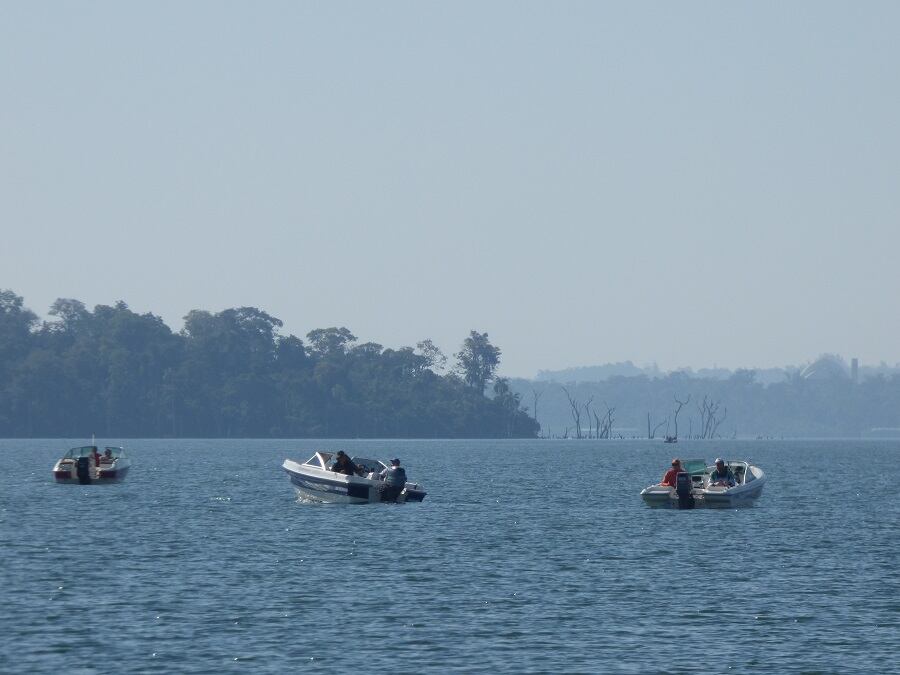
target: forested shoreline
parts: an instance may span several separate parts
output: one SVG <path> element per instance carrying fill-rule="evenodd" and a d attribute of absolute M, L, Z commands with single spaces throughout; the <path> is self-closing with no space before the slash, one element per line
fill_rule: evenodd
<path fill-rule="evenodd" d="M 215 313 L 194 309 L 186 316 L 183 329 L 175 333 L 157 315 L 133 313 L 124 302 L 87 309 L 79 300 L 58 299 L 49 310 L 50 320 L 42 321 L 24 305 L 24 299 L 8 289 L 0 292 L 0 437 L 153 437 L 464 438 L 535 437 L 539 428 L 503 379 L 495 377 L 501 350 L 489 342 L 487 333 L 469 332 L 455 358 L 455 368 L 442 375 L 447 359 L 428 339 L 414 347 L 387 348 L 371 342 L 362 343 L 345 327 L 312 330 L 304 339 L 278 334 L 283 322 L 255 307 L 234 308 Z"/>
<path fill-rule="evenodd" d="M 643 375 L 632 377 L 615 377 L 599 382 L 556 382 L 513 379 L 509 385 L 531 409 L 541 427 L 543 437 L 590 438 L 660 438 L 677 435 L 680 439 L 861 437 L 900 437 L 900 374 L 874 375 L 856 382 L 835 368 L 835 376 L 821 379 L 806 376 L 799 370 L 789 373 L 782 382 L 763 384 L 757 381 L 753 370 L 738 370 L 726 379 L 692 377 L 680 371 L 654 378 Z"/>

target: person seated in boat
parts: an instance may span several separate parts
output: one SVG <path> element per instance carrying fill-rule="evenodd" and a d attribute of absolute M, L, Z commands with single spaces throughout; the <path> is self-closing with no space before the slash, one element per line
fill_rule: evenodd
<path fill-rule="evenodd" d="M 665 474 L 659 485 L 675 487 L 677 473 L 685 471 L 682 467 L 680 459 L 674 458 L 671 463 L 671 467 Z"/>
<path fill-rule="evenodd" d="M 92 451 L 92 455 L 94 459 L 94 464 L 95 466 L 99 466 L 101 459 L 101 457 L 96 447 L 94 447 Z"/>
<path fill-rule="evenodd" d="M 390 460 L 391 466 L 381 472 L 380 477 L 384 482 L 379 487 L 381 494 L 381 501 L 396 501 L 405 486 L 407 479 L 405 469 L 400 466 L 400 460 L 397 458 Z"/>
<path fill-rule="evenodd" d="M 724 460 L 718 457 L 715 461 L 715 468 L 710 475 L 710 486 L 714 485 L 730 487 L 734 486 L 736 484 L 736 480 L 734 474 L 730 468 L 726 466 Z"/>
<path fill-rule="evenodd" d="M 104 454 L 101 458 L 101 462 L 105 464 L 111 464 L 114 460 L 111 449 L 107 448 L 104 453 Z"/>
<path fill-rule="evenodd" d="M 338 451 L 335 459 L 335 463 L 332 467 L 332 471 L 351 476 L 357 474 L 358 468 L 346 454 L 342 451 Z"/>

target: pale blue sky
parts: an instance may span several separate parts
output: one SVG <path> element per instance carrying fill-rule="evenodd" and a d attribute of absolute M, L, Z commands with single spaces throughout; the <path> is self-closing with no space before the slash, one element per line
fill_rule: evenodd
<path fill-rule="evenodd" d="M 503 350 L 505 375 L 532 375 L 537 370 L 628 359 L 662 366 L 767 366 L 801 362 L 826 351 L 873 361 L 900 362 L 900 86 L 900 2 L 806 2 L 437 3 L 7 2 L 0 5 L 0 288 L 13 288 L 40 314 L 60 295 L 94 305 L 123 299 L 137 311 L 154 311 L 177 330 L 186 311 L 254 304 L 283 319 L 286 331 L 302 335 L 313 328 L 344 324 L 361 338 L 397 347 L 428 337 L 452 353 L 471 328 L 486 331 Z"/>

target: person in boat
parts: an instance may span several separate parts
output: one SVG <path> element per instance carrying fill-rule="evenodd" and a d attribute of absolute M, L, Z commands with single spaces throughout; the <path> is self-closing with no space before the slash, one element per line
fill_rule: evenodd
<path fill-rule="evenodd" d="M 92 453 L 94 460 L 94 464 L 95 466 L 99 466 L 101 458 L 101 457 L 96 447 L 94 447 L 92 451 Z"/>
<path fill-rule="evenodd" d="M 684 471 L 679 458 L 674 458 L 671 463 L 671 467 L 665 474 L 659 485 L 675 487 L 677 474 Z"/>
<path fill-rule="evenodd" d="M 722 458 L 717 458 L 715 461 L 715 468 L 710 475 L 710 485 L 719 485 L 729 487 L 736 485 L 736 480 L 734 474 L 731 469 L 727 466 Z"/>
<path fill-rule="evenodd" d="M 405 469 L 400 466 L 400 461 L 397 457 L 390 461 L 391 466 L 381 472 L 380 477 L 383 482 L 379 488 L 381 493 L 381 501 L 396 501 L 404 488 L 407 481 Z"/>
<path fill-rule="evenodd" d="M 336 456 L 335 463 L 332 467 L 332 471 L 352 476 L 357 474 L 358 468 L 346 454 L 342 451 L 338 451 Z"/>
<path fill-rule="evenodd" d="M 114 458 L 113 458 L 111 449 L 107 448 L 104 453 L 101 459 L 102 463 L 112 463 Z"/>

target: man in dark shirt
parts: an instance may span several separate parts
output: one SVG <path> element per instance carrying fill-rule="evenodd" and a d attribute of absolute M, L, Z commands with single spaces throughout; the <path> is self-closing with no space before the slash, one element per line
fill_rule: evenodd
<path fill-rule="evenodd" d="M 348 475 L 355 475 L 358 469 L 349 457 L 342 451 L 338 451 L 335 459 L 335 463 L 332 467 L 332 471 Z"/>
<path fill-rule="evenodd" d="M 384 482 L 380 487 L 381 495 L 381 501 L 396 501 L 404 488 L 407 480 L 405 470 L 400 465 L 400 460 L 396 458 L 391 460 L 391 466 L 380 473 L 380 476 Z"/>

